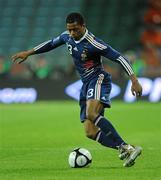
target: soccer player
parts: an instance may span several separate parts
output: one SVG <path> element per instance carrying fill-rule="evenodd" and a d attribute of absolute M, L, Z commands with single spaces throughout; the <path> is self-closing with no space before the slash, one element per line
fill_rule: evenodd
<path fill-rule="evenodd" d="M 119 158 L 125 161 L 123 165 L 125 167 L 129 167 L 134 165 L 136 159 L 141 153 L 143 149 L 139 146 L 133 146 L 125 142 L 121 137 L 113 126 L 108 119 L 104 117 L 104 108 L 110 108 L 110 101 L 109 97 L 111 90 L 111 78 L 110 74 L 104 71 L 102 64 L 101 55 L 115 62 L 120 64 L 128 75 L 131 80 L 132 84 L 131 89 L 133 95 L 138 97 L 142 95 L 142 88 L 137 79 L 131 66 L 131 65 L 127 59 L 117 51 L 100 39 L 94 36 L 86 27 L 83 16 L 79 13 L 75 12 L 69 14 L 66 18 L 66 23 L 67 31 L 64 32 L 57 37 L 47 41 L 37 46 L 30 50 L 20 52 L 12 56 L 12 60 L 15 62 L 20 63 L 24 61 L 31 55 L 43 53 L 47 52 L 56 48 L 64 44 L 66 44 L 69 52 L 73 58 L 74 63 L 78 72 L 79 72 L 83 85 L 81 90 L 79 103 L 80 105 L 80 117 L 81 121 L 84 125 L 85 131 L 87 137 L 100 143 L 104 146 L 115 149 L 119 150 Z"/>

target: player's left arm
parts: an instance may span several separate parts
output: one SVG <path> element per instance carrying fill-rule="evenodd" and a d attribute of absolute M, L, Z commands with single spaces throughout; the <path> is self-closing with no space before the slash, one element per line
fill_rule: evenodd
<path fill-rule="evenodd" d="M 101 55 L 115 62 L 120 64 L 126 72 L 128 75 L 132 83 L 131 90 L 132 94 L 137 97 L 140 97 L 142 94 L 142 87 L 137 78 L 135 75 L 134 71 L 129 60 L 120 53 L 114 49 L 110 46 L 103 42 L 102 42 L 105 47 L 101 50 Z"/>

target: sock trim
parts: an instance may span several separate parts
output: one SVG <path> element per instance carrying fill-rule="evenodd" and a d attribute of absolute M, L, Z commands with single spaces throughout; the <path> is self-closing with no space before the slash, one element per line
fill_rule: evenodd
<path fill-rule="evenodd" d="M 102 131 L 99 131 L 96 136 L 95 140 L 98 142 L 100 138 L 101 132 Z"/>
<path fill-rule="evenodd" d="M 94 121 L 94 123 L 97 127 L 97 123 L 98 124 L 100 120 L 103 116 L 99 115 L 99 117 L 98 115 Z"/>

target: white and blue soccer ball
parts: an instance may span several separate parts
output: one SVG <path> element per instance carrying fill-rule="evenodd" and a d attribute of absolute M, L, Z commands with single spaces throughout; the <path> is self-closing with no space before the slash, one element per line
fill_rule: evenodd
<path fill-rule="evenodd" d="M 75 168 L 79 168 L 86 167 L 90 165 L 92 161 L 92 156 L 91 154 L 87 149 L 83 148 L 77 148 L 75 149 L 71 152 L 70 152 L 68 160 L 69 164 L 70 167 Z"/>

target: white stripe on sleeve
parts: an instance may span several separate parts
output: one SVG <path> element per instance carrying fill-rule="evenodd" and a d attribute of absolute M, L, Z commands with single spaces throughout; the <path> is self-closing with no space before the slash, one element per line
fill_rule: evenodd
<path fill-rule="evenodd" d="M 120 55 L 118 59 L 117 57 L 117 61 L 119 61 L 123 67 L 124 67 L 128 74 L 129 75 L 135 74 L 134 73 L 134 72 L 132 68 L 128 62 L 121 56 Z"/>
<path fill-rule="evenodd" d="M 49 41 L 46 41 L 33 48 L 34 50 L 35 51 L 36 51 L 44 46 L 52 40 L 47 40 Z"/>

